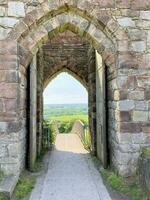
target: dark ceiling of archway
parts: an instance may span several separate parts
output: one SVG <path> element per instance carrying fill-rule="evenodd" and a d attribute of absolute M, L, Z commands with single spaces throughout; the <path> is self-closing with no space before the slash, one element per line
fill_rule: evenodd
<path fill-rule="evenodd" d="M 88 58 L 90 50 L 90 45 L 88 44 L 75 34 L 69 31 L 65 31 L 67 32 L 61 33 L 56 37 L 48 42 L 47 44 L 43 45 L 43 55 L 44 73 L 44 82 L 48 82 L 55 74 L 60 72 L 64 69 L 68 70 L 77 77 L 86 85 L 88 85 Z"/>

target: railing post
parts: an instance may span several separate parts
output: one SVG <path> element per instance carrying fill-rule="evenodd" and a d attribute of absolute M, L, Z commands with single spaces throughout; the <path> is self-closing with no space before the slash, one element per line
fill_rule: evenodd
<path fill-rule="evenodd" d="M 48 128 L 48 148 L 50 148 L 50 142 L 51 144 L 50 137 L 50 128 Z"/>
<path fill-rule="evenodd" d="M 43 143 L 42 141 L 43 145 L 43 148 L 50 148 L 51 143 L 50 138 L 50 128 L 48 126 L 44 126 L 43 129 Z"/>

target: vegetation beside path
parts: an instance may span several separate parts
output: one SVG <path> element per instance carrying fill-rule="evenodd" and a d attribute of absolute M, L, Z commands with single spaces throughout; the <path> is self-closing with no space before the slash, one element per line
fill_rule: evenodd
<path fill-rule="evenodd" d="M 29 172 L 25 171 L 21 176 L 18 182 L 14 193 L 14 198 L 12 199 L 16 200 L 20 200 L 24 198 L 29 194 L 30 194 L 34 187 L 36 182 L 36 177 Z"/>
<path fill-rule="evenodd" d="M 103 169 L 101 166 L 100 162 L 96 157 L 92 157 L 94 163 L 97 168 L 101 174 L 106 184 L 107 185 L 114 190 L 126 196 L 131 198 L 133 200 L 150 200 L 150 198 L 146 196 L 145 192 L 144 194 L 141 188 L 138 180 L 135 180 L 130 182 L 125 179 L 122 177 L 118 175 L 112 171 L 108 169 Z"/>

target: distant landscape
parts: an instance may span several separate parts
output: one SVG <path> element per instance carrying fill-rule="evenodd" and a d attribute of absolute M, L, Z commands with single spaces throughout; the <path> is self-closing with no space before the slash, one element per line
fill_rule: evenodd
<path fill-rule="evenodd" d="M 74 122 L 79 119 L 85 123 L 86 124 L 88 124 L 88 105 L 86 104 L 47 104 L 45 105 L 44 106 L 44 119 L 48 121 L 57 121 L 57 124 L 58 122 L 60 132 L 66 132 L 70 131 Z"/>
<path fill-rule="evenodd" d="M 44 119 L 50 120 L 49 119 L 55 120 L 56 119 L 58 120 L 59 119 L 63 120 L 64 115 L 67 118 L 68 115 L 68 118 L 73 117 L 77 118 L 81 116 L 82 118 L 87 119 L 88 113 L 88 105 L 86 104 L 45 104 L 44 107 Z"/>

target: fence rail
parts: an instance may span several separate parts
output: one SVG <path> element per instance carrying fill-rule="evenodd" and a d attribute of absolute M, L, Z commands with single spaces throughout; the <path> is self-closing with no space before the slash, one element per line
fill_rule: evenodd
<path fill-rule="evenodd" d="M 74 123 L 71 133 L 74 133 L 78 135 L 81 139 L 81 140 L 85 146 L 89 149 L 90 149 L 91 145 L 91 141 L 90 136 L 89 129 L 88 125 L 86 125 L 80 120 L 78 120 Z"/>

